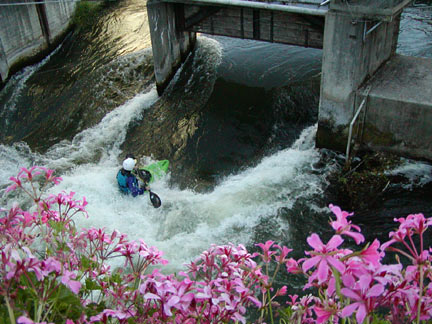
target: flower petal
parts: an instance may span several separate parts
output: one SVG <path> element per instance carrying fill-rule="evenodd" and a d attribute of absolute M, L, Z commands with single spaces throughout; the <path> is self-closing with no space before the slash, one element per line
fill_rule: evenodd
<path fill-rule="evenodd" d="M 321 260 L 321 261 L 318 266 L 318 275 L 319 283 L 321 283 L 327 280 L 328 276 L 329 268 L 327 263 L 325 260 Z"/>
<path fill-rule="evenodd" d="M 150 299 L 161 299 L 158 295 L 151 293 L 147 293 L 143 296 L 145 300 Z"/>
<path fill-rule="evenodd" d="M 307 238 L 307 241 L 310 246 L 316 250 L 320 251 L 324 245 L 321 240 L 319 236 L 315 233 L 312 234 L 312 235 Z"/>
<path fill-rule="evenodd" d="M 361 300 L 360 296 L 355 292 L 352 290 L 348 288 L 342 288 L 341 291 L 342 294 L 347 297 L 354 300 L 359 301 Z"/>
<path fill-rule="evenodd" d="M 327 259 L 328 263 L 331 265 L 342 274 L 345 272 L 345 267 L 343 263 L 337 259 L 331 256 L 328 256 Z"/>
<path fill-rule="evenodd" d="M 356 303 L 351 304 L 347 306 L 343 309 L 341 313 L 341 317 L 346 317 L 351 316 L 354 311 L 359 307 L 359 303 L 356 302 Z"/>
<path fill-rule="evenodd" d="M 339 245 L 343 243 L 343 241 L 344 241 L 340 235 L 334 235 L 329 241 L 326 246 L 327 246 L 328 249 L 336 249 Z"/>
<path fill-rule="evenodd" d="M 302 265 L 302 268 L 304 272 L 306 272 L 311 268 L 317 264 L 319 262 L 321 258 L 319 256 L 315 256 L 311 258 L 306 260 Z"/>
<path fill-rule="evenodd" d="M 362 324 L 367 314 L 366 309 L 364 304 L 360 304 L 357 311 L 356 315 L 356 319 L 359 324 Z"/>
<path fill-rule="evenodd" d="M 374 286 L 369 289 L 366 295 L 366 297 L 375 297 L 379 296 L 383 293 L 384 289 L 384 286 L 381 284 L 375 284 Z"/>

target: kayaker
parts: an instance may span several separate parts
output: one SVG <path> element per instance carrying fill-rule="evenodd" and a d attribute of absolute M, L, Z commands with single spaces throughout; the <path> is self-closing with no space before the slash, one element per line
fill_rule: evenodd
<path fill-rule="evenodd" d="M 145 182 L 140 188 L 138 180 L 132 171 L 135 169 L 136 164 L 136 160 L 132 155 L 128 154 L 126 159 L 123 161 L 122 168 L 118 171 L 117 175 L 117 179 L 119 188 L 122 192 L 126 194 L 130 194 L 134 197 L 141 195 L 147 190 L 149 190 L 149 188 Z"/>

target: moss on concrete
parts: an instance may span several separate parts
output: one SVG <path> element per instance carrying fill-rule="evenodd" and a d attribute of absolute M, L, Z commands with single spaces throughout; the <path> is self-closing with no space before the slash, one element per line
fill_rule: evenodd
<path fill-rule="evenodd" d="M 363 131 L 362 143 L 365 143 L 366 145 L 371 144 L 375 146 L 389 146 L 397 144 L 398 142 L 390 132 L 383 132 L 374 126 L 370 124 L 366 123 L 366 124 Z"/>
<path fill-rule="evenodd" d="M 324 120 L 320 120 L 319 123 L 316 136 L 316 148 L 325 148 L 341 152 L 345 152 L 346 150 L 348 135 L 348 127 L 339 127 L 335 128 L 331 126 L 335 124 L 330 121 Z"/>

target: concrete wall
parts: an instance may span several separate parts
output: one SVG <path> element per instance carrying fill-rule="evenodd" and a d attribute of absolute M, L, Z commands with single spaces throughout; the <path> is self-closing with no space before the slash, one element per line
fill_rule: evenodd
<path fill-rule="evenodd" d="M 316 143 L 317 147 L 323 147 L 345 152 L 346 147 L 349 125 L 356 109 L 355 102 L 356 92 L 365 80 L 372 76 L 379 67 L 395 53 L 399 29 L 400 13 L 390 21 L 383 21 L 378 27 L 374 29 L 365 37 L 365 32 L 374 28 L 375 22 L 366 22 L 364 18 L 356 19 L 351 12 L 329 10 L 326 17 L 323 52 L 322 74 L 318 129 Z"/>
<path fill-rule="evenodd" d="M 68 1 L 68 2 L 53 3 L 49 3 L 45 4 L 47 20 L 49 25 L 50 33 L 50 41 L 53 42 L 55 41 L 57 37 L 65 32 L 69 25 L 71 19 L 74 13 L 76 5 L 76 2 L 72 2 Z"/>
<path fill-rule="evenodd" d="M 172 78 L 180 65 L 186 58 L 191 49 L 195 46 L 196 34 L 191 32 L 181 31 L 178 25 L 185 24 L 181 20 L 184 16 L 182 15 L 183 7 L 179 4 L 167 3 L 157 0 L 149 0 L 147 3 L 147 8 L 154 63 L 155 76 L 158 94 L 161 94 Z"/>
<path fill-rule="evenodd" d="M 40 4 L 5 6 L 0 6 L 0 81 L 5 82 L 10 75 L 15 70 L 24 65 L 26 61 L 30 61 L 43 52 L 49 50 L 50 46 L 55 45 L 56 40 L 63 36 L 69 26 L 70 21 L 76 6 L 76 2 L 68 2 L 60 0 L 59 3 Z M 3 0 L 1 4 L 15 3 L 15 0 Z"/>

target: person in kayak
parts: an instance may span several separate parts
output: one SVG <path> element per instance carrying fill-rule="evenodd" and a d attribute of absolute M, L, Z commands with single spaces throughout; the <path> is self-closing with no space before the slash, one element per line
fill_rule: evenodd
<path fill-rule="evenodd" d="M 136 160 L 132 155 L 128 154 L 122 165 L 123 167 L 118 171 L 117 176 L 117 180 L 119 187 L 120 191 L 126 194 L 132 194 L 133 197 L 144 194 L 145 191 L 149 189 L 146 183 L 140 187 L 138 181 L 138 180 L 132 171 L 134 171 L 136 164 Z"/>

